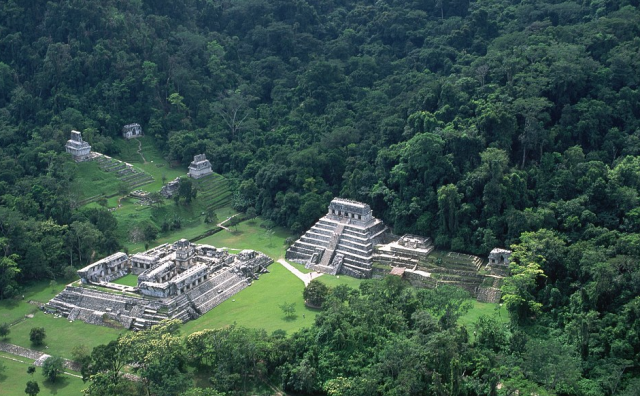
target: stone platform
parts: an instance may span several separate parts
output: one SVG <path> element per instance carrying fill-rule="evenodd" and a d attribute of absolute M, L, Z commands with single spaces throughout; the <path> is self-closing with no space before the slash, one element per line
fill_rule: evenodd
<path fill-rule="evenodd" d="M 235 255 L 209 245 L 196 245 L 184 239 L 172 244 L 161 245 L 146 252 L 128 256 L 123 253 L 117 253 L 79 270 L 81 281 L 80 286 L 70 285 L 45 305 L 46 311 L 64 316 L 70 320 L 81 320 L 88 323 L 130 329 L 145 329 L 165 319 L 179 319 L 185 322 L 199 317 L 251 284 L 274 261 L 262 253 L 251 250 L 245 250 Z M 129 273 L 139 274 L 137 287 L 122 286 L 110 282 Z"/>
<path fill-rule="evenodd" d="M 379 220 L 374 217 L 369 205 L 359 202 L 336 198 L 330 203 L 328 213 L 322 218 L 287 250 L 286 259 L 303 264 L 307 267 L 316 271 L 333 275 L 340 273 L 359 278 L 370 278 L 372 269 L 374 246 L 384 241 L 388 233 L 387 227 Z"/>

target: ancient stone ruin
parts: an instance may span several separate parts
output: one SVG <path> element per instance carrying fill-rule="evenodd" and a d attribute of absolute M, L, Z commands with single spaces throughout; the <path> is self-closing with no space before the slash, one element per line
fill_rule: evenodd
<path fill-rule="evenodd" d="M 300 263 L 313 270 L 334 275 L 343 274 L 361 278 L 379 277 L 389 274 L 400 276 L 417 286 L 436 288 L 440 285 L 449 284 L 464 288 L 480 301 L 487 302 L 498 302 L 500 298 L 500 287 L 503 276 L 507 276 L 508 270 L 501 272 L 495 269 L 507 269 L 510 252 L 503 249 L 495 249 L 490 256 L 490 265 L 486 266 L 486 261 L 477 256 L 453 252 L 434 252 L 434 247 L 430 238 L 414 235 L 392 236 L 382 222 L 374 217 L 369 206 L 363 203 L 337 198 L 330 203 L 328 213 L 322 218 L 287 250 L 286 256 L 288 260 Z"/>
<path fill-rule="evenodd" d="M 499 248 L 494 248 L 490 253 L 488 257 L 489 261 L 487 268 L 497 272 L 502 272 L 508 269 L 512 252 L 513 251 L 505 249 Z"/>
<path fill-rule="evenodd" d="M 122 131 L 123 137 L 127 139 L 136 138 L 142 136 L 143 136 L 142 128 L 141 128 L 140 124 L 136 123 L 131 123 L 133 124 L 128 124 L 123 127 Z"/>
<path fill-rule="evenodd" d="M 66 152 L 71 154 L 73 159 L 77 162 L 87 161 L 91 159 L 91 146 L 87 142 L 83 141 L 82 137 L 81 132 L 73 130 L 72 129 L 70 138 L 67 142 L 65 146 Z"/>
<path fill-rule="evenodd" d="M 361 278 L 371 277 L 371 270 L 373 262 L 373 254 L 375 245 L 384 241 L 388 230 L 384 224 L 373 216 L 371 208 L 367 204 L 335 197 L 330 204 L 328 213 L 322 218 L 287 250 L 286 258 L 292 261 L 298 262 L 316 271 L 334 275 L 339 273 Z"/>
<path fill-rule="evenodd" d="M 172 244 L 164 244 L 144 252 L 131 255 L 117 253 L 96 262 L 78 271 L 81 281 L 79 286 L 70 285 L 46 304 L 45 309 L 59 314 L 71 320 L 80 320 L 93 324 L 121 327 L 129 329 L 145 329 L 163 320 L 176 318 L 185 321 L 197 318 L 248 286 L 274 261 L 262 253 L 251 250 L 245 250 L 235 255 L 209 245 L 197 245 L 183 239 Z M 111 282 L 128 274 L 138 275 L 137 286 L 132 287 Z"/>
<path fill-rule="evenodd" d="M 213 173 L 210 162 L 206 158 L 205 154 L 199 154 L 194 156 L 194 160 L 190 163 L 188 174 L 191 178 L 198 179 L 204 177 Z"/>
<path fill-rule="evenodd" d="M 177 178 L 173 180 L 162 186 L 160 193 L 164 198 L 169 199 L 173 197 L 174 195 L 178 193 L 180 184 L 180 177 L 177 177 Z"/>

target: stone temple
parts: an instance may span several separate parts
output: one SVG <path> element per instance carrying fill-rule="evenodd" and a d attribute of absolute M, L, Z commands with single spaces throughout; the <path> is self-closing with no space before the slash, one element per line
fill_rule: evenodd
<path fill-rule="evenodd" d="M 481 302 L 498 302 L 500 298 L 500 287 L 504 276 L 508 275 L 508 262 L 511 251 L 500 249 L 494 249 L 489 256 L 489 265 L 480 257 L 467 254 L 444 251 L 436 252 L 431 238 L 414 235 L 397 236 L 392 234 L 382 222 L 374 217 L 368 204 L 336 198 L 329 204 L 328 213 L 323 217 L 287 250 L 286 259 L 303 264 L 309 269 L 334 275 L 344 274 L 360 278 L 380 278 L 390 274 L 402 277 L 417 287 L 437 288 L 441 285 L 454 285 L 466 290 Z"/>
<path fill-rule="evenodd" d="M 360 278 L 365 277 L 371 277 L 373 260 L 374 246 L 385 241 L 388 229 L 381 221 L 375 218 L 369 205 L 354 201 L 336 198 L 330 203 L 328 213 L 322 218 L 287 250 L 286 259 L 300 263 L 313 270 L 334 275 L 340 273 Z"/>
<path fill-rule="evenodd" d="M 82 286 L 69 286 L 46 304 L 45 310 L 59 314 L 71 320 L 81 320 L 88 323 L 133 329 L 147 328 L 165 319 L 179 319 L 185 321 L 197 318 L 248 286 L 274 261 L 262 253 L 246 249 L 235 255 L 209 245 L 197 245 L 183 239 L 172 244 L 164 244 L 145 252 L 131 255 L 117 253 L 96 262 L 78 271 Z M 138 275 L 136 286 L 127 286 L 111 282 L 129 274 Z"/>
<path fill-rule="evenodd" d="M 142 129 L 139 123 L 134 123 L 132 124 L 128 124 L 124 126 L 122 130 L 123 136 L 124 138 L 129 139 L 136 138 L 142 136 L 143 136 Z"/>
<path fill-rule="evenodd" d="M 194 156 L 194 160 L 190 163 L 188 174 L 191 178 L 198 179 L 204 177 L 213 173 L 210 162 L 206 158 L 205 154 L 199 154 Z"/>
<path fill-rule="evenodd" d="M 83 141 L 82 137 L 81 132 L 73 130 L 72 129 L 70 138 L 67 142 L 65 146 L 66 152 L 71 154 L 73 159 L 77 162 L 88 161 L 91 157 L 91 146 L 87 142 Z"/>

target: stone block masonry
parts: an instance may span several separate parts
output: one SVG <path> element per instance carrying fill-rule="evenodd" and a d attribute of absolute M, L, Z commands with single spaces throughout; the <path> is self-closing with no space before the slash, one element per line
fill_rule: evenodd
<path fill-rule="evenodd" d="M 379 220 L 374 217 L 368 204 L 339 198 L 334 198 L 330 204 L 326 215 L 322 218 L 287 250 L 286 259 L 304 264 L 315 271 L 331 274 L 342 273 L 361 278 L 370 278 L 372 269 L 374 246 L 384 241 L 388 233 L 387 227 Z"/>
<path fill-rule="evenodd" d="M 245 250 L 235 255 L 209 245 L 197 245 L 183 239 L 172 244 L 164 244 L 144 252 L 129 256 L 124 253 L 117 253 L 90 265 L 78 271 L 83 287 L 69 286 L 45 305 L 45 310 L 59 314 L 71 320 L 81 320 L 88 323 L 109 326 L 117 325 L 129 329 L 143 329 L 159 323 L 163 319 L 178 319 L 185 321 L 197 318 L 251 284 L 274 261 L 259 251 Z M 123 276 L 129 273 L 139 274 L 137 288 L 109 283 L 116 277 Z"/>

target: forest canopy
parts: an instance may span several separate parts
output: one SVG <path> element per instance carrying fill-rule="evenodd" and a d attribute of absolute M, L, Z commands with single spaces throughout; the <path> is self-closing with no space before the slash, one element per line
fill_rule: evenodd
<path fill-rule="evenodd" d="M 206 153 L 215 170 L 234 181 L 234 209 L 253 212 L 299 234 L 322 215 L 333 196 L 365 201 L 395 232 L 432 236 L 439 248 L 485 255 L 493 246 L 514 247 L 514 279 L 504 291 L 515 331 L 485 341 L 497 356 L 531 356 L 529 362 L 552 358 L 534 355 L 541 350 L 556 350 L 577 376 L 552 382 L 542 370 L 522 374 L 545 389 L 562 394 L 610 394 L 633 389 L 640 365 L 640 208 L 640 13 L 638 0 L 607 2 L 481 0 L 477 1 L 247 0 L 24 1 L 6 0 L 0 8 L 0 298 L 12 297 L 26 281 L 56 277 L 118 249 L 115 217 L 105 209 L 82 207 L 70 190 L 77 169 L 62 147 L 72 129 L 79 130 L 96 151 L 117 156 L 122 125 L 137 121 L 169 160 L 188 164 L 195 154 Z M 335 377 L 331 383 L 305 383 L 302 372 L 319 361 L 300 358 L 287 378 L 293 389 L 327 393 L 347 387 L 369 390 L 366 376 L 352 384 Z M 420 338 L 417 319 L 405 318 L 404 339 L 386 346 L 389 356 Z M 539 325 L 537 340 L 521 344 L 517 328 Z M 461 390 L 456 378 L 430 376 L 431 384 L 448 379 L 449 390 Z M 496 373 L 494 355 L 473 373 Z M 454 330 L 446 337 L 465 343 Z"/>

